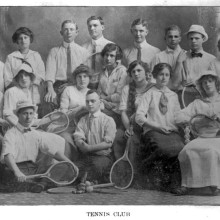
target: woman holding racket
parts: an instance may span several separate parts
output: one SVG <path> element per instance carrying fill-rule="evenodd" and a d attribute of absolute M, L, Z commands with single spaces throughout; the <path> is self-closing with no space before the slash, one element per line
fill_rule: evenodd
<path fill-rule="evenodd" d="M 60 108 L 61 110 L 69 115 L 70 123 L 68 129 L 64 132 L 60 134 L 66 141 L 65 153 L 67 157 L 71 159 L 72 161 L 76 161 L 78 153 L 78 151 L 73 142 L 72 134 L 73 134 L 75 130 L 76 124 L 79 121 L 80 117 L 88 113 L 87 109 L 86 108 L 86 94 L 89 89 L 87 88 L 90 80 L 90 70 L 88 66 L 82 64 L 76 68 L 72 74 L 75 79 L 76 85 L 71 85 L 65 88 L 65 89 L 61 95 Z"/>
<path fill-rule="evenodd" d="M 180 136 L 176 124 L 175 126 L 174 116 L 176 112 L 180 111 L 180 103 L 179 105 L 177 94 L 173 92 L 167 87 L 172 73 L 170 64 L 165 63 L 158 63 L 154 68 L 152 73 L 156 80 L 156 84 L 144 94 L 139 105 L 138 106 L 135 119 L 138 124 L 143 127 L 142 142 L 140 149 L 137 156 L 140 164 L 139 169 L 141 174 L 146 175 L 148 183 L 148 187 L 153 187 L 160 190 L 167 190 L 175 184 L 180 173 L 177 157 L 184 145 Z"/>
<path fill-rule="evenodd" d="M 13 80 L 17 73 L 17 69 L 21 66 L 21 64 L 26 62 L 30 63 L 31 66 L 35 75 L 35 79 L 34 79 L 31 87 L 31 91 L 33 99 L 33 102 L 38 105 L 41 103 L 41 97 L 43 90 L 42 83 L 44 79 L 45 81 L 45 67 L 41 57 L 39 53 L 30 49 L 30 46 L 34 39 L 34 35 L 33 33 L 29 28 L 25 27 L 19 27 L 14 33 L 12 37 L 12 39 L 13 43 L 17 44 L 18 50 L 15 51 L 7 56 L 7 57 L 4 68 L 4 80 L 5 88 L 8 88 L 12 86 L 17 83 Z"/>
<path fill-rule="evenodd" d="M 140 143 L 139 138 L 140 140 L 140 135 L 142 131 L 141 127 L 135 123 L 134 119 L 137 107 L 145 92 L 153 85 L 147 81 L 147 76 L 150 72 L 148 64 L 141 61 L 134 61 L 129 65 L 128 72 L 129 76 L 132 79 L 129 84 L 124 87 L 122 91 L 121 99 L 119 109 L 121 112 L 121 118 L 123 125 L 123 127 L 117 130 L 116 136 L 113 147 L 114 147 L 114 153 L 116 160 L 120 158 L 123 154 L 126 146 L 126 142 L 129 137 L 131 138 L 131 144 L 129 148 L 129 157 L 134 167 L 135 163 L 136 152 L 138 148 Z M 131 124 L 133 128 L 131 131 Z"/>
<path fill-rule="evenodd" d="M 182 187 L 173 191 L 178 195 L 188 194 L 190 188 L 199 188 L 210 187 L 212 194 L 216 196 L 220 187 L 220 166 L 219 162 L 220 154 L 220 138 L 197 138 L 188 143 L 183 149 L 180 153 L 178 158 L 180 162 L 181 171 L 182 179 Z M 179 124 L 188 124 L 191 118 L 199 114 L 203 114 L 211 118 L 219 119 L 220 115 L 220 96 L 219 92 L 220 84 L 219 79 L 215 72 L 211 71 L 204 71 L 200 77 L 197 81 L 197 84 L 204 98 L 202 99 L 197 99 L 182 110 L 176 115 L 176 122 Z M 207 126 L 207 133 L 208 131 L 208 124 Z"/>

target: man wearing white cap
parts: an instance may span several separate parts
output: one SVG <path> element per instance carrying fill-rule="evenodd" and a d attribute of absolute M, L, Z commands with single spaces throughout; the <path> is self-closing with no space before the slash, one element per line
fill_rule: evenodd
<path fill-rule="evenodd" d="M 54 163 L 53 158 L 59 161 L 71 161 L 64 155 L 65 141 L 62 137 L 57 135 L 40 131 L 35 130 L 31 128 L 34 116 L 37 109 L 37 106 L 28 101 L 19 101 L 17 105 L 15 112 L 18 118 L 18 122 L 19 126 L 15 126 L 8 130 L 5 135 L 3 141 L 3 146 L 1 156 L 1 162 L 6 164 L 6 168 L 10 170 L 8 173 L 11 179 L 9 177 L 9 182 L 14 182 L 18 184 L 15 186 L 21 186 L 20 182 L 26 182 L 26 176 L 38 173 L 43 173 Z M 30 185 L 26 184 L 27 186 L 26 190 L 33 192 L 41 192 L 44 188 L 46 184 L 42 185 L 42 183 L 31 183 Z"/>
<path fill-rule="evenodd" d="M 182 51 L 177 59 L 177 64 L 175 69 L 174 74 L 173 82 L 176 89 L 181 89 L 181 85 L 184 80 L 189 80 L 194 83 L 196 79 L 200 76 L 201 72 L 202 72 L 209 69 L 210 63 L 216 58 L 213 55 L 208 53 L 203 50 L 203 43 L 207 41 L 208 40 L 208 36 L 203 27 L 204 26 L 198 25 L 191 25 L 191 26 L 188 32 L 186 33 L 189 44 L 190 50 L 186 52 Z M 185 78 L 186 72 L 189 76 L 189 78 Z"/>

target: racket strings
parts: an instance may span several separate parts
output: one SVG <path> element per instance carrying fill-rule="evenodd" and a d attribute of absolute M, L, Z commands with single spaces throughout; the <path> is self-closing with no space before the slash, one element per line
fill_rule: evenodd
<path fill-rule="evenodd" d="M 62 164 L 58 164 L 51 169 L 48 176 L 49 176 L 49 178 L 58 183 L 62 184 L 66 184 L 70 183 L 74 180 L 77 175 L 77 173 L 73 165 L 68 163 L 60 163 Z"/>
<path fill-rule="evenodd" d="M 121 188 L 125 188 L 129 186 L 132 179 L 132 168 L 129 162 L 125 160 L 119 160 L 114 166 L 111 172 L 111 180 L 115 185 L 116 187 Z"/>

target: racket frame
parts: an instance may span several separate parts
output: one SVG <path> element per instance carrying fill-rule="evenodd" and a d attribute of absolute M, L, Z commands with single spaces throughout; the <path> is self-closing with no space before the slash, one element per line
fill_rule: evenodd
<path fill-rule="evenodd" d="M 68 185 L 74 182 L 78 176 L 79 172 L 79 171 L 78 167 L 74 165 L 74 164 L 67 161 L 61 161 L 57 163 L 56 163 L 51 166 L 50 167 L 45 173 L 41 174 L 37 174 L 26 176 L 26 179 L 41 178 L 46 178 L 56 184 L 62 186 Z M 66 183 L 67 182 L 61 183 L 63 182 L 58 182 L 54 180 L 48 176 L 51 170 L 52 169 L 56 166 L 60 164 L 64 164 L 65 163 L 71 165 L 74 169 L 76 173 L 75 177 L 70 182 Z"/>

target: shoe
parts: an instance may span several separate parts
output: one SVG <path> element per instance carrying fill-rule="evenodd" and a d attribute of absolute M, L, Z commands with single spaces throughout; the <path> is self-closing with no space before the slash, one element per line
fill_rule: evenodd
<path fill-rule="evenodd" d="M 183 186 L 179 188 L 172 189 L 170 192 L 177 195 L 178 196 L 187 195 L 189 191 L 190 190 L 186 187 L 183 187 Z"/>
<path fill-rule="evenodd" d="M 31 183 L 29 188 L 28 191 L 28 192 L 37 193 L 42 193 L 40 192 L 44 191 L 45 187 L 44 184 L 38 183 Z"/>

